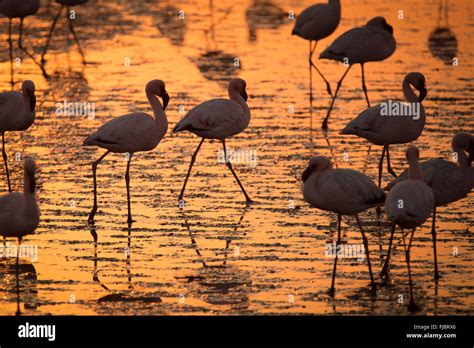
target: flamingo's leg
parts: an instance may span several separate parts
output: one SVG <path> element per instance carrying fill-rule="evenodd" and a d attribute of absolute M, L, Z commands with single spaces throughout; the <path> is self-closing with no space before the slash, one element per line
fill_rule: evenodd
<path fill-rule="evenodd" d="M 195 162 L 197 154 L 199 151 L 202 145 L 205 140 L 205 138 L 203 138 L 200 142 L 193 155 L 192 156 L 191 160 L 186 177 L 180 194 L 178 198 L 178 201 L 181 201 L 183 198 L 185 189 L 189 176 L 191 172 L 192 167 Z"/>
<path fill-rule="evenodd" d="M 309 61 L 310 67 L 313 67 L 318 73 L 324 81 L 326 84 L 327 91 L 328 93 L 331 97 L 333 96 L 332 93 L 331 89 L 330 84 L 324 76 L 320 71 L 312 60 L 312 57 L 317 45 L 318 41 L 315 41 L 315 44 L 313 48 L 310 47 L 310 51 Z M 310 42 L 310 46 L 311 46 L 311 40 Z"/>
<path fill-rule="evenodd" d="M 14 83 L 13 64 L 13 52 L 12 33 L 12 20 L 11 18 L 9 19 L 8 34 L 9 51 L 10 61 L 10 68 L 11 79 L 10 81 L 12 91 L 14 87 Z"/>
<path fill-rule="evenodd" d="M 376 289 L 376 284 L 375 284 L 371 266 L 371 264 L 369 252 L 369 248 L 368 241 L 364 232 L 359 218 L 358 215 L 355 215 L 358 225 L 362 235 L 363 241 L 364 246 L 367 259 L 369 272 L 371 280 L 371 289 L 372 293 L 375 293 Z"/>
<path fill-rule="evenodd" d="M 436 205 L 433 210 L 432 225 L 432 230 L 431 230 L 433 242 L 434 263 L 435 271 L 434 276 L 435 280 L 438 280 L 439 279 L 439 275 L 437 261 L 437 257 L 436 238 Z"/>
<path fill-rule="evenodd" d="M 41 57 L 41 64 L 44 65 L 45 63 L 45 56 L 49 47 L 49 46 L 53 31 L 64 7 L 64 5 L 61 5 L 60 9 L 55 17 L 53 21 L 53 23 L 48 35 L 45 47 L 44 48 Z"/>
<path fill-rule="evenodd" d="M 362 87 L 366 98 L 367 104 L 369 108 L 371 107 L 370 104 L 368 96 L 367 89 L 365 82 L 365 76 L 364 67 L 364 63 L 361 63 L 362 77 Z"/>
<path fill-rule="evenodd" d="M 388 271 L 392 245 L 393 241 L 394 233 L 396 228 L 396 224 L 394 222 L 391 229 L 391 234 L 389 244 L 389 246 L 386 258 L 381 273 L 381 277 L 386 278 L 389 276 Z"/>
<path fill-rule="evenodd" d="M 341 240 L 341 218 L 342 218 L 340 214 L 338 214 L 337 219 L 338 237 L 336 243 L 336 250 L 333 250 L 333 254 L 335 253 L 334 263 L 333 267 L 332 278 L 331 287 L 329 291 L 330 296 L 334 296 L 335 294 L 335 281 L 337 265 L 338 255 L 338 248 L 340 244 Z"/>
<path fill-rule="evenodd" d="M 381 181 L 383 166 L 383 161 L 386 149 L 386 146 L 383 146 L 383 148 L 381 156 L 378 167 L 379 171 L 378 180 L 378 187 L 381 187 Z"/>
<path fill-rule="evenodd" d="M 91 226 L 94 222 L 94 217 L 97 211 L 97 188 L 96 173 L 98 164 L 111 152 L 109 151 L 108 151 L 103 155 L 96 161 L 92 163 L 93 178 L 94 192 L 94 204 L 92 209 L 89 215 L 88 221 Z"/>
<path fill-rule="evenodd" d="M 232 165 L 228 159 L 227 156 L 225 141 L 225 140 L 222 141 L 224 152 L 224 158 L 227 166 L 230 170 L 235 178 L 243 193 L 246 199 L 246 203 L 249 204 L 253 203 L 253 202 L 247 194 L 244 188 L 236 174 L 232 166 Z"/>
<path fill-rule="evenodd" d="M 131 214 L 131 210 L 130 193 L 130 167 L 131 161 L 133 154 L 131 153 L 129 153 L 129 157 L 127 159 L 127 167 L 125 177 L 127 193 L 127 197 L 128 217 L 128 221 L 127 219 L 128 224 L 131 224 L 133 222 Z"/>
<path fill-rule="evenodd" d="M 352 65 L 349 65 L 349 66 L 344 73 L 339 81 L 338 81 L 336 90 L 333 97 L 329 108 L 326 116 L 323 122 L 322 127 L 323 129 L 327 129 L 328 127 L 328 121 L 336 98 L 343 81 L 343 80 L 349 71 Z"/>
<path fill-rule="evenodd" d="M 6 133 L 2 132 L 2 154 L 5 166 L 6 175 L 7 177 L 8 191 L 10 192 L 12 191 L 11 186 L 9 171 L 8 166 L 8 161 L 7 154 L 5 148 L 5 134 Z"/>
<path fill-rule="evenodd" d="M 396 173 L 395 172 L 392 168 L 390 163 L 389 150 L 389 145 L 386 145 L 387 162 L 387 169 L 388 171 L 392 176 L 397 177 Z"/>
<path fill-rule="evenodd" d="M 33 55 L 28 52 L 23 46 L 22 42 L 23 28 L 23 24 L 24 18 L 21 18 L 20 21 L 19 36 L 18 45 L 21 50 L 30 58 L 31 58 L 34 63 L 40 68 L 45 78 L 49 78 L 49 76 L 46 72 L 43 66 L 38 62 L 36 60 Z"/>
<path fill-rule="evenodd" d="M 68 6 L 67 11 L 67 16 L 69 24 L 69 28 L 77 45 L 82 58 L 82 61 L 83 65 L 86 65 L 86 62 L 85 57 L 80 44 L 77 36 L 74 30 L 73 24 L 72 20 L 70 16 L 70 9 Z"/>

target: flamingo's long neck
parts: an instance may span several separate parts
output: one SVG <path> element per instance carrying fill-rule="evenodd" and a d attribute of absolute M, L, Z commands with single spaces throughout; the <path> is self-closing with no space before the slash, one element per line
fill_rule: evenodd
<path fill-rule="evenodd" d="M 151 92 L 146 90 L 146 94 L 150 104 L 153 110 L 155 119 L 159 128 L 161 133 L 165 134 L 167 130 L 168 126 L 168 123 L 166 115 L 162 105 L 158 98 Z"/>
<path fill-rule="evenodd" d="M 408 175 L 409 179 L 422 180 L 423 180 L 423 176 L 420 165 L 419 166 L 418 158 L 414 156 L 413 156 L 408 159 L 409 165 L 409 171 Z"/>
<path fill-rule="evenodd" d="M 453 151 L 458 154 L 457 155 L 458 163 L 461 168 L 465 169 L 469 167 L 470 167 L 469 162 L 468 156 L 466 154 L 464 150 L 457 146 L 453 146 Z"/>
<path fill-rule="evenodd" d="M 230 99 L 238 103 L 242 108 L 244 112 L 245 116 L 245 122 L 248 124 L 250 120 L 250 110 L 246 102 L 243 98 L 236 90 L 232 89 L 231 89 L 228 91 Z"/>

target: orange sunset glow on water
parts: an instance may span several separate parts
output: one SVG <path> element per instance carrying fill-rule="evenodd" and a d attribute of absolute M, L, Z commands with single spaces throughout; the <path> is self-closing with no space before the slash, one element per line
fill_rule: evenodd
<path fill-rule="evenodd" d="M 365 174 L 377 184 L 379 159 L 383 149 L 360 137 L 339 133 L 349 122 L 367 108 L 359 63 L 353 66 L 341 85 L 326 131 L 320 129 L 331 99 L 319 74 L 312 70 L 312 109 L 310 105 L 308 41 L 291 34 L 299 14 L 314 2 L 303 0 L 241 0 L 137 1 L 91 0 L 75 7 L 74 28 L 85 58 L 85 66 L 65 16 L 59 16 L 43 65 L 49 77 L 18 47 L 18 20 L 13 25 L 13 76 L 8 47 L 8 17 L 0 17 L 0 92 L 13 90 L 21 92 L 23 80 L 35 82 L 36 119 L 28 130 L 4 133 L 12 190 L 23 192 L 23 169 L 25 157 L 36 161 L 36 198 L 41 214 L 36 233 L 23 237 L 19 265 L 16 269 L 16 238 L 6 238 L 0 265 L 0 315 L 268 315 L 472 315 L 474 311 L 474 196 L 471 191 L 466 197 L 436 209 L 438 281 L 433 278 L 432 216 L 415 230 L 411 252 L 411 274 L 418 311 L 408 311 L 410 291 L 402 234 L 398 228 L 392 245 L 389 280 L 380 277 L 389 244 L 391 224 L 382 206 L 358 214 L 370 248 L 371 265 L 377 287 L 373 295 L 361 233 L 355 217 L 343 215 L 341 243 L 359 253 L 338 258 L 334 294 L 329 293 L 335 258 L 327 250 L 338 241 L 337 214 L 313 207 L 303 199 L 302 174 L 312 156 L 329 156 L 334 168 L 349 168 Z M 456 163 L 450 141 L 457 132 L 474 133 L 474 60 L 473 45 L 474 7 L 472 1 L 404 0 L 341 0 L 341 19 L 333 34 L 319 41 L 312 59 L 331 85 L 332 94 L 346 69 L 344 63 L 317 57 L 340 35 L 354 27 L 363 26 L 373 17 L 383 16 L 393 29 L 397 49 L 386 60 L 364 64 L 365 83 L 371 107 L 389 99 L 405 101 L 401 83 L 408 72 L 418 71 L 424 74 L 427 94 L 423 104 L 427 120 L 421 135 L 411 143 L 390 145 L 390 162 L 397 175 L 409 167 L 404 153 L 410 145 L 418 146 L 421 161 L 438 157 Z M 126 153 L 109 153 L 97 167 L 97 209 L 93 223 L 88 221 L 93 204 L 93 176 L 91 164 L 107 151 L 96 146 L 83 146 L 83 141 L 107 121 L 132 112 L 153 113 L 144 90 L 149 80 L 164 80 L 170 104 L 165 109 L 168 126 L 156 149 L 135 153 L 130 163 Z M 228 137 L 225 144 L 235 171 L 253 204 L 246 204 L 246 198 L 225 162 L 220 140 L 206 140 L 197 154 L 181 204 L 178 200 L 193 153 L 201 140 L 196 125 L 184 125 L 181 133 L 172 130 L 193 107 L 212 98 L 228 98 L 228 82 L 233 78 L 243 79 L 246 85 L 236 85 L 236 101 L 247 91 L 250 120 L 244 131 Z M 51 25 L 61 5 L 43 0 L 37 14 L 24 18 L 23 43 L 39 64 Z M 129 162 L 132 224 L 128 220 L 125 172 Z M 2 158 L 0 168 L 0 195 L 9 193 Z M 383 166 L 382 188 L 394 179 Z M 157 84 L 155 95 L 165 92 Z M 132 122 L 119 128 L 135 127 Z"/>

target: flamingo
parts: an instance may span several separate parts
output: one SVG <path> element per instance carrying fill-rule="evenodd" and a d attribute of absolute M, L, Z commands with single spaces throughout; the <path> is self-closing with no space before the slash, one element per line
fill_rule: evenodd
<path fill-rule="evenodd" d="M 153 80 L 148 82 L 145 89 L 147 98 L 154 113 L 154 117 L 142 112 L 135 112 L 118 117 L 104 124 L 95 132 L 85 139 L 83 146 L 98 146 L 107 150 L 98 160 L 92 163 L 93 180 L 94 190 L 94 204 L 89 216 L 89 224 L 94 224 L 94 217 L 97 211 L 97 193 L 96 172 L 98 164 L 111 152 L 116 153 L 128 153 L 127 167 L 125 177 L 127 193 L 128 215 L 128 223 L 132 224 L 130 197 L 130 165 L 132 157 L 135 152 L 150 151 L 156 148 L 166 133 L 168 128 L 168 123 L 165 112 L 167 106 L 169 101 L 169 96 L 165 88 L 165 83 L 160 80 Z M 163 106 L 160 102 L 157 97 L 161 97 L 163 101 Z"/>
<path fill-rule="evenodd" d="M 369 109 L 370 105 L 365 82 L 364 64 L 368 62 L 385 60 L 393 54 L 396 48 L 396 42 L 393 36 L 393 28 L 387 22 L 384 17 L 374 17 L 363 26 L 354 28 L 344 33 L 340 36 L 327 48 L 320 54 L 320 59 L 329 59 L 342 62 L 349 65 L 339 81 L 338 81 L 336 90 L 325 118 L 322 125 L 322 129 L 327 129 L 329 117 L 339 90 L 345 77 L 349 71 L 353 64 L 360 64 L 362 73 L 362 86 Z"/>
<path fill-rule="evenodd" d="M 439 280 L 439 275 L 437 262 L 436 241 L 436 208 L 462 199 L 467 196 L 474 186 L 474 169 L 471 164 L 474 159 L 474 136 L 464 132 L 460 132 L 455 135 L 452 140 L 452 148 L 458 159 L 458 165 L 443 159 L 432 159 L 420 164 L 424 182 L 433 190 L 435 204 L 433 208 L 432 223 L 432 233 L 434 256 L 434 268 L 435 266 L 434 278 Z M 408 171 L 404 171 L 399 177 L 387 185 L 386 189 L 390 190 L 400 183 L 406 180 L 409 175 Z M 388 254 L 382 273 L 383 277 L 388 275 L 388 264 L 389 256 Z M 469 152 L 469 157 L 465 154 Z"/>
<path fill-rule="evenodd" d="M 385 202 L 385 211 L 390 221 L 392 222 L 391 235 L 386 263 L 388 264 L 389 257 L 392 245 L 393 236 L 397 225 L 401 227 L 409 278 L 410 294 L 410 303 L 408 307 L 409 311 L 415 311 L 419 309 L 414 300 L 412 285 L 412 280 L 410 266 L 410 251 L 416 227 L 421 226 L 428 218 L 435 205 L 434 195 L 432 190 L 423 180 L 423 174 L 420 166 L 418 162 L 419 156 L 419 149 L 415 146 L 411 146 L 406 152 L 406 157 L 409 163 L 408 174 L 408 178 L 391 189 L 387 195 Z M 404 229 L 412 229 L 409 241 L 408 246 L 406 244 Z"/>
<path fill-rule="evenodd" d="M 28 129 L 33 123 L 35 119 L 35 110 L 36 106 L 35 87 L 34 83 L 30 80 L 25 80 L 22 85 L 22 93 L 13 91 L 4 92 L 0 94 L 0 132 L 2 135 L 2 154 L 4 162 L 7 179 L 8 189 L 11 193 L 11 185 L 8 164 L 7 154 L 5 148 L 5 131 L 22 131 Z"/>
<path fill-rule="evenodd" d="M 205 102 L 198 105 L 188 112 L 185 116 L 175 127 L 173 131 L 175 133 L 185 131 L 193 133 L 202 138 L 192 157 L 186 177 L 180 194 L 178 199 L 181 203 L 183 199 L 185 189 L 191 170 L 197 155 L 203 143 L 207 139 L 216 139 L 222 142 L 226 164 L 232 173 L 245 197 L 247 205 L 253 203 L 244 188 L 236 174 L 227 156 L 226 145 L 226 139 L 241 132 L 246 129 L 250 121 L 250 110 L 246 102 L 248 97 L 246 91 L 246 82 L 239 78 L 233 78 L 228 85 L 228 92 L 230 100 L 226 99 L 213 99 Z"/>
<path fill-rule="evenodd" d="M 61 5 L 59 10 L 53 21 L 52 26 L 48 35 L 47 41 L 42 53 L 41 60 L 41 64 L 45 64 L 45 56 L 49 47 L 51 37 L 57 22 L 65 6 L 67 10 L 66 12 L 66 16 L 68 20 L 70 32 L 71 32 L 76 43 L 79 51 L 82 58 L 82 62 L 85 66 L 86 62 L 85 57 L 81 47 L 77 36 L 74 30 L 73 22 L 70 16 L 70 7 L 83 4 L 87 4 L 88 0 L 54 0 Z"/>
<path fill-rule="evenodd" d="M 24 192 L 10 192 L 4 195 L 0 196 L 0 234 L 5 238 L 10 237 L 14 237 L 18 238 L 17 262 L 18 267 L 19 252 L 22 238 L 27 235 L 34 233 L 39 224 L 40 212 L 36 201 L 35 194 L 36 183 L 35 180 L 35 173 L 36 167 L 35 162 L 32 158 L 27 158 L 24 163 Z"/>
<path fill-rule="evenodd" d="M 324 156 L 317 156 L 310 159 L 309 165 L 302 175 L 302 179 L 304 183 L 303 192 L 304 199 L 313 207 L 323 210 L 333 212 L 337 214 L 338 233 L 337 246 L 341 244 L 341 215 L 348 215 L 354 216 L 358 224 L 362 237 L 365 249 L 371 281 L 372 293 L 377 289 L 374 280 L 370 261 L 368 241 L 362 228 L 358 214 L 370 208 L 383 204 L 385 197 L 383 190 L 376 186 L 372 180 L 367 176 L 357 171 L 350 169 L 333 169 L 330 159 Z M 337 263 L 337 252 L 336 252 L 334 264 L 330 294 L 334 296 L 335 286 L 334 288 Z"/>
<path fill-rule="evenodd" d="M 0 13 L 9 18 L 8 37 L 10 56 L 11 84 L 13 89 L 14 84 L 13 77 L 13 54 L 12 31 L 12 22 L 15 17 L 20 19 L 18 46 L 27 56 L 31 58 L 36 65 L 41 69 L 44 77 L 47 78 L 49 77 L 44 68 L 23 46 L 22 42 L 23 26 L 24 18 L 30 15 L 36 14 L 39 8 L 40 3 L 39 0 L 24 0 L 20 1 L 16 0 L 0 0 Z"/>
<path fill-rule="evenodd" d="M 397 115 L 385 115 L 384 112 L 389 107 L 395 109 L 402 110 L 406 105 L 399 102 L 386 101 L 381 104 L 365 110 L 353 120 L 349 122 L 340 134 L 352 134 L 366 139 L 376 145 L 383 146 L 382 154 L 379 163 L 379 170 L 378 183 L 380 188 L 385 151 L 387 154 L 387 169 L 389 173 L 396 177 L 395 173 L 391 167 L 389 153 L 389 145 L 394 144 L 400 144 L 412 142 L 420 136 L 424 128 L 426 120 L 425 112 L 422 102 L 427 94 L 424 74 L 417 72 L 413 72 L 406 74 L 403 82 L 402 87 L 405 98 L 416 109 L 419 105 L 418 115 L 403 115 L 400 113 Z M 420 92 L 419 97 L 414 93 L 411 87 L 412 85 Z"/>
<path fill-rule="evenodd" d="M 318 41 L 322 40 L 330 35 L 335 31 L 339 24 L 341 16 L 341 7 L 340 0 L 328 0 L 328 4 L 315 4 L 306 8 L 297 18 L 295 25 L 292 32 L 292 35 L 296 35 L 304 39 L 309 41 L 309 55 L 308 59 L 309 63 L 310 79 L 310 89 L 312 89 L 312 67 L 316 70 L 326 84 L 328 94 L 332 96 L 330 84 L 313 62 L 312 57 L 317 45 Z M 311 44 L 315 41 L 314 46 Z M 312 93 L 310 96 L 312 100 Z"/>

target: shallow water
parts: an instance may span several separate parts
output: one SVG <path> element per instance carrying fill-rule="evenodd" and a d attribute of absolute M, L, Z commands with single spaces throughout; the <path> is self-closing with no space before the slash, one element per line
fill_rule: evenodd
<path fill-rule="evenodd" d="M 344 82 L 333 113 L 327 137 L 318 128 L 330 100 L 320 79 L 314 74 L 315 100 L 310 132 L 307 42 L 290 35 L 294 23 L 285 15 L 291 10 L 298 14 L 313 1 L 197 1 L 165 3 L 156 1 L 92 1 L 86 6 L 77 7 L 76 29 L 89 64 L 84 68 L 62 17 L 52 41 L 46 67 L 52 78 L 46 81 L 28 58 L 15 68 L 15 80 L 34 79 L 39 103 L 36 123 L 23 134 L 7 133 L 7 147 L 15 190 L 22 190 L 22 156 L 35 156 L 39 167 L 37 196 L 43 216 L 36 235 L 26 237 L 23 244 L 38 247 L 38 259 L 22 258 L 20 268 L 20 311 L 27 315 L 212 314 L 344 314 L 407 315 L 409 292 L 403 248 L 399 241 L 392 259 L 390 283 L 380 284 L 376 299 L 370 296 L 367 264 L 351 258 L 339 259 L 334 300 L 327 293 L 331 279 L 333 259 L 325 256 L 326 244 L 336 241 L 336 216 L 309 207 L 302 199 L 300 176 L 310 156 L 317 153 L 331 156 L 338 166 L 358 169 L 376 179 L 379 149 L 358 138 L 338 135 L 341 128 L 366 107 L 360 81 L 360 67 L 354 67 Z M 471 1 L 451 1 L 449 11 L 449 37 L 444 19 L 438 20 L 438 1 L 369 1 L 343 0 L 342 20 L 335 34 L 318 44 L 318 53 L 337 35 L 378 15 L 384 15 L 393 27 L 398 46 L 394 55 L 384 62 L 366 64 L 366 80 L 372 104 L 388 98 L 402 99 L 401 82 L 406 72 L 420 70 L 427 78 L 428 96 L 425 103 L 428 124 L 417 142 L 423 158 L 451 158 L 450 140 L 457 131 L 474 131 L 473 104 L 473 7 Z M 472 193 L 468 198 L 438 210 L 438 261 L 442 277 L 437 285 L 433 280 L 431 219 L 416 231 L 412 249 L 412 271 L 421 315 L 474 314 L 473 234 L 474 222 Z M 155 77 L 165 81 L 172 100 L 167 110 L 169 132 L 155 151 L 134 155 L 131 168 L 132 208 L 135 224 L 128 230 L 124 174 L 127 161 L 123 155 L 109 155 L 98 168 L 99 206 L 95 226 L 99 241 L 95 247 L 86 219 L 92 204 L 91 162 L 104 153 L 102 149 L 80 147 L 84 138 L 109 119 L 133 111 L 151 112 L 144 93 L 145 83 Z M 225 165 L 218 162 L 220 143 L 205 142 L 199 154 L 185 194 L 186 206 L 180 210 L 177 199 L 190 158 L 199 140 L 192 134 L 171 134 L 172 127 L 193 106 L 209 98 L 226 96 L 226 83 L 231 76 L 240 76 L 247 81 L 252 118 L 248 130 L 228 141 L 228 148 L 256 155 L 256 163 L 237 163 L 233 166 L 256 205 L 246 209 L 241 192 Z M 378 273 L 388 244 L 389 230 L 383 217 L 379 220 L 374 210 L 361 216 L 369 239 L 373 270 Z M 0 315 L 13 315 L 18 310 L 14 259 L 1 260 Z M 49 14 L 44 7 L 37 16 L 26 19 L 26 45 L 38 58 L 57 7 L 52 6 Z M 59 114 L 57 108 L 65 101 L 94 103 L 95 117 Z M 354 218 L 343 218 L 343 242 L 360 245 L 362 241 Z M 316 61 L 334 88 L 345 67 L 332 61 Z M 8 46 L 0 52 L 0 90 L 10 90 Z M 398 173 L 405 168 L 404 145 L 390 148 L 394 168 Z M 5 45 L 7 20 L 0 20 L 1 40 Z M 0 176 L 3 193 L 7 190 L 2 168 Z M 458 67 L 449 63 L 452 56 L 458 58 Z M 179 19 L 179 11 L 184 11 L 185 19 Z M 405 19 L 396 18 L 402 9 Z"/>

